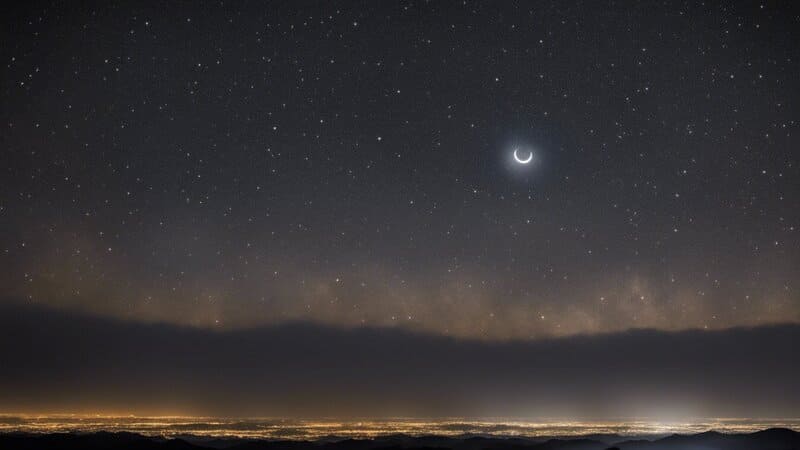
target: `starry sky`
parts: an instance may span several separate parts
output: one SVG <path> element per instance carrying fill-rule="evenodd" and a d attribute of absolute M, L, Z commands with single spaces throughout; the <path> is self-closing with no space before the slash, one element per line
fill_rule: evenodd
<path fill-rule="evenodd" d="M 800 12 L 789 2 L 609 2 L 605 1 L 477 2 L 57 2 L 30 2 L 2 5 L 0 36 L 0 282 L 3 304 L 25 304 L 135 323 L 158 323 L 230 331 L 301 322 L 347 329 L 388 327 L 423 335 L 485 340 L 530 339 L 613 332 L 637 328 L 676 331 L 800 322 L 800 199 L 800 79 Z M 535 154 L 532 164 L 517 164 L 511 153 Z"/>

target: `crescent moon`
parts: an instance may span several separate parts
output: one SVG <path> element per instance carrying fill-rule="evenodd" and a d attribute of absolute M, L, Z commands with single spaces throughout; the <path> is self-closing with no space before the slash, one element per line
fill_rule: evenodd
<path fill-rule="evenodd" d="M 531 162 L 533 157 L 533 153 L 531 151 L 528 156 L 527 159 L 521 159 L 518 155 L 518 148 L 514 150 L 513 154 L 514 158 L 518 163 L 523 164 L 527 164 Z"/>

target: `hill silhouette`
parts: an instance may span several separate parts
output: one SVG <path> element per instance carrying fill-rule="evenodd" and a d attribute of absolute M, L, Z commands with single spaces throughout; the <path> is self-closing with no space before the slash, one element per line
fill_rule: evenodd
<path fill-rule="evenodd" d="M 630 450 L 795 450 L 800 448 L 800 433 L 787 429 L 775 428 L 747 434 L 729 434 L 710 432 L 688 435 L 674 435 L 654 440 L 640 439 L 615 442 L 580 437 L 565 439 L 484 438 L 486 437 L 458 438 L 431 436 L 415 437 L 388 437 L 364 440 L 349 439 L 330 442 L 322 441 L 280 441 L 195 438 L 191 437 L 170 439 L 144 436 L 132 433 L 114 433 L 102 432 L 86 434 L 55 433 L 51 434 L 26 434 L 20 433 L 0 434 L 0 449 L 35 450 L 43 449 L 56 450 L 202 450 L 209 449 L 242 450 L 605 450 L 609 449 Z"/>

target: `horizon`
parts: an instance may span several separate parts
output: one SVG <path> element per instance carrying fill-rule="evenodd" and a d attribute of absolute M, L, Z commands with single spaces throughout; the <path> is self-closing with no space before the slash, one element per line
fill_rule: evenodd
<path fill-rule="evenodd" d="M 331 439 L 375 439 L 396 436 L 422 437 L 439 436 L 458 438 L 473 436 L 525 439 L 579 437 L 597 435 L 658 438 L 673 435 L 694 435 L 709 432 L 732 434 L 745 434 L 774 429 L 787 429 L 800 432 L 800 419 L 696 418 L 689 420 L 650 420 L 641 418 L 617 420 L 583 420 L 543 419 L 532 421 L 518 419 L 422 418 L 302 419 L 243 417 L 152 416 L 85 414 L 4 414 L 0 415 L 0 434 L 8 431 L 30 433 L 91 433 L 100 431 L 137 433 L 146 436 L 160 436 L 172 438 L 183 436 L 248 439 L 326 440 Z M 8 423 L 4 422 L 13 419 L 23 419 Z"/>

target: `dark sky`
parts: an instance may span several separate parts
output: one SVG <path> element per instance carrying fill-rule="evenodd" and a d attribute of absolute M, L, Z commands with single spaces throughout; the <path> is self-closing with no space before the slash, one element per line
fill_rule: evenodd
<path fill-rule="evenodd" d="M 232 331 L 301 322 L 347 329 L 363 327 L 490 341 L 619 332 L 634 328 L 673 331 L 800 322 L 800 238 L 800 154 L 800 15 L 791 2 L 269 2 L 31 2 L 2 5 L 0 36 L 0 282 L 3 304 L 23 303 L 139 323 L 157 323 Z M 513 150 L 535 157 L 529 165 L 513 162 Z"/>

